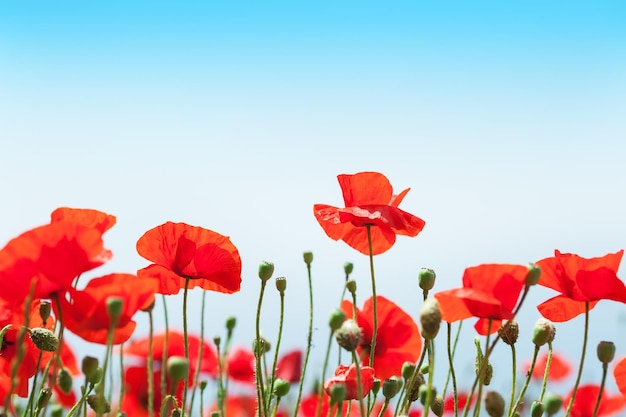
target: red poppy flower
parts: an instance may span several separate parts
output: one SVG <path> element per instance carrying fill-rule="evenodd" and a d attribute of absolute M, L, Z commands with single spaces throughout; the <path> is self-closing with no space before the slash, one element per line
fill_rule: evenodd
<path fill-rule="evenodd" d="M 301 350 L 297 349 L 280 355 L 276 368 L 276 376 L 291 383 L 299 383 L 302 372 L 302 366 L 303 354 Z"/>
<path fill-rule="evenodd" d="M 255 417 L 257 414 L 257 396 L 239 395 L 228 395 L 224 403 L 225 417 Z M 211 413 L 218 410 L 217 404 L 214 404 L 211 408 Z M 277 417 L 283 413 L 279 410 Z"/>
<path fill-rule="evenodd" d="M 59 207 L 51 213 L 51 223 L 60 222 L 71 222 L 80 224 L 84 226 L 98 230 L 102 234 L 103 234 L 116 224 L 116 217 L 112 215 L 93 209 L 81 209 L 77 208 Z"/>
<path fill-rule="evenodd" d="M 401 375 L 401 370 L 405 361 L 416 362 L 420 357 L 422 346 L 422 340 L 416 323 L 407 313 L 391 301 L 381 296 L 377 296 L 378 327 L 373 366 L 377 377 L 382 380 L 393 376 Z M 362 330 L 361 346 L 356 350 L 365 364 L 369 364 L 369 360 L 373 331 L 373 298 L 371 297 L 365 301 L 362 311 L 357 309 L 357 324 Z M 346 300 L 342 304 L 342 309 L 348 318 L 353 318 L 353 312 L 352 303 Z"/>
<path fill-rule="evenodd" d="M 186 278 L 190 278 L 189 288 L 200 287 L 204 289 L 226 293 L 233 293 L 239 291 L 241 282 L 241 260 L 237 249 L 231 242 L 229 238 L 213 231 L 181 223 L 168 222 L 146 232 L 137 242 L 137 250 L 140 255 L 154 263 L 138 272 L 139 276 L 147 275 L 160 279 L 160 285 L 159 294 L 177 294 L 185 285 Z"/>
<path fill-rule="evenodd" d="M 455 409 L 454 405 L 455 401 L 453 394 L 448 394 L 444 400 L 444 414 L 450 414 L 454 413 L 454 409 Z M 457 395 L 457 400 L 458 404 L 457 406 L 457 410 L 462 410 L 466 405 L 469 398 L 468 394 L 460 392 Z M 471 400 L 471 405 L 475 402 L 476 396 L 473 396 Z"/>
<path fill-rule="evenodd" d="M 319 402 L 319 396 L 316 394 L 310 394 L 310 395 L 303 397 L 298 412 L 298 416 L 303 417 L 317 417 L 317 409 Z M 355 400 L 352 401 L 343 401 L 342 411 L 341 415 L 344 417 L 361 417 L 359 402 Z M 329 407 L 330 401 L 328 395 L 323 395 L 319 416 L 333 416 L 337 415 L 337 405 L 335 404 L 329 414 Z M 379 401 L 371 408 L 370 417 L 375 417 L 379 416 L 384 402 Z M 381 417 L 391 417 L 392 413 L 391 408 L 387 408 Z"/>
<path fill-rule="evenodd" d="M 521 291 L 524 286 L 528 270 L 526 266 L 503 264 L 485 264 L 465 269 L 463 277 L 463 287 L 439 292 L 434 295 L 439 303 L 442 314 L 442 320 L 450 323 L 472 317 L 480 318 L 475 327 L 479 334 L 486 335 L 489 327 L 489 318 L 492 322 L 491 327 L 492 333 L 498 330 L 502 320 L 509 320 L 513 318 L 513 311 L 517 303 Z"/>
<path fill-rule="evenodd" d="M 626 358 L 623 358 L 618 362 L 613 371 L 617 386 L 621 393 L 626 397 Z"/>
<path fill-rule="evenodd" d="M 148 402 L 149 398 L 148 391 L 147 367 L 129 367 L 125 369 L 125 391 L 123 396 L 121 409 L 129 416 L 138 417 L 145 417 L 149 416 L 148 409 Z M 158 370 L 153 373 L 153 387 L 156 387 L 153 392 L 153 408 L 155 416 L 160 416 L 160 410 L 162 401 L 161 392 L 159 388 L 161 379 L 161 372 Z M 178 406 L 181 407 L 181 399 L 183 398 L 184 382 L 179 380 L 175 388 L 175 396 L 178 402 Z M 174 390 L 171 380 L 167 377 L 167 392 L 170 393 Z M 170 401 L 170 410 L 172 405 Z"/>
<path fill-rule="evenodd" d="M 250 384 L 255 384 L 255 357 L 252 350 L 239 347 L 240 348 L 234 348 L 231 352 L 228 359 L 228 374 L 230 379 Z"/>
<path fill-rule="evenodd" d="M 555 351 L 552 357 L 548 376 L 550 381 L 555 382 L 560 381 L 568 377 L 571 371 L 571 367 L 567 360 L 557 353 Z M 548 353 L 546 352 L 539 356 L 532 373 L 532 378 L 542 380 L 544 377 L 547 361 Z M 527 373 L 530 368 L 531 363 L 527 362 L 524 367 L 526 372 Z"/>
<path fill-rule="evenodd" d="M 345 400 L 359 399 L 365 397 L 373 387 L 374 383 L 374 369 L 367 366 L 360 366 L 360 389 L 361 397 L 359 397 L 359 389 L 356 365 L 353 363 L 348 366 L 340 365 L 336 368 L 334 376 L 325 381 L 324 385 L 324 389 L 328 395 L 330 395 L 330 391 L 334 385 L 341 384 L 345 385 Z"/>
<path fill-rule="evenodd" d="M 35 282 L 33 299 L 50 298 L 55 294 L 61 294 L 71 287 L 72 281 L 81 274 L 103 264 L 112 257 L 111 252 L 103 248 L 102 234 L 98 231 L 73 222 L 57 222 L 34 228 L 11 240 L 0 252 L 0 283 L 10 287 L 11 291 L 5 291 L 0 296 L 10 302 L 19 302 L 24 300 L 30 292 L 31 282 Z"/>
<path fill-rule="evenodd" d="M 153 303 L 158 284 L 155 279 L 142 279 L 130 274 L 112 274 L 92 279 L 83 290 L 69 289 L 70 299 L 60 298 L 62 314 L 57 316 L 62 317 L 66 328 L 87 341 L 106 345 L 109 328 L 112 323 L 107 310 L 107 298 L 116 297 L 122 299 L 122 308 L 121 313 L 117 321 L 112 344 L 121 344 L 130 338 L 136 326 L 136 322 L 131 319 L 137 311 L 147 307 Z"/>
<path fill-rule="evenodd" d="M 555 256 L 536 262 L 542 271 L 539 284 L 555 290 L 561 294 L 546 301 L 538 306 L 540 313 L 546 318 L 555 322 L 561 322 L 569 320 L 585 312 L 585 304 L 589 302 L 589 309 L 593 309 L 599 300 L 612 300 L 626 303 L 626 286 L 617 276 L 617 272 L 624 250 L 597 258 L 583 258 L 574 254 L 564 254 L 555 249 Z"/>
<path fill-rule="evenodd" d="M 320 204 L 314 205 L 314 215 L 328 236 L 335 240 L 342 240 L 353 248 L 364 254 L 369 255 L 369 249 L 366 225 L 370 225 L 372 240 L 372 255 L 379 255 L 392 247 L 396 239 L 396 235 L 416 236 L 423 228 L 425 223 L 422 219 L 397 208 L 410 189 L 406 189 L 397 195 L 393 195 L 393 190 L 389 181 L 384 175 L 374 172 L 362 172 L 352 175 L 341 174 L 337 177 L 342 190 L 345 208 L 339 208 L 328 205 Z"/>
<path fill-rule="evenodd" d="M 570 415 L 572 417 L 592 417 L 600 389 L 600 385 L 583 385 L 578 388 L 572 409 Z M 597 416 L 608 416 L 622 410 L 626 405 L 626 399 L 621 394 L 617 395 L 609 395 L 603 390 Z M 563 402 L 563 406 L 567 407 L 571 398 L 571 392 L 568 397 Z"/>

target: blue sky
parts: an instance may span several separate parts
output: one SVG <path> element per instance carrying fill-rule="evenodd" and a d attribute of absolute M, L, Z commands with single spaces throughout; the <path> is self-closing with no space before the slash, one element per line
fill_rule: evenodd
<path fill-rule="evenodd" d="M 424 232 L 415 239 L 399 238 L 395 248 L 375 260 L 380 291 L 416 317 L 420 303 L 416 285 L 417 270 L 424 265 L 438 270 L 438 289 L 460 286 L 463 268 L 483 263 L 524 263 L 550 256 L 555 248 L 589 257 L 615 252 L 625 246 L 624 196 L 626 144 L 626 28 L 623 24 L 626 8 L 622 2 L 324 2 L 34 2 L 3 2 L 0 9 L 0 171 L 2 193 L 0 243 L 45 221 L 56 206 L 91 207 L 117 215 L 118 223 L 106 238 L 116 257 L 102 270 L 131 272 L 147 264 L 133 250 L 141 233 L 167 220 L 188 222 L 229 235 L 242 252 L 245 285 L 235 297 L 210 294 L 210 335 L 220 333 L 224 318 L 231 313 L 240 317 L 239 344 L 249 343 L 258 286 L 255 269 L 261 260 L 275 261 L 277 274 L 288 277 L 288 346 L 302 346 L 305 341 L 305 271 L 300 252 L 313 249 L 316 295 L 316 346 L 325 345 L 326 315 L 341 291 L 343 262 L 353 261 L 362 301 L 368 294 L 367 258 L 326 237 L 312 216 L 313 203 L 342 204 L 336 174 L 378 170 L 387 175 L 397 190 L 412 187 L 402 207 L 426 220 Z M 591 344 L 606 338 L 623 344 L 624 309 L 605 301 L 593 313 L 617 318 L 593 330 Z M 579 343 L 580 320 L 559 329 L 567 343 Z M 277 296 L 263 319 L 270 335 L 274 334 Z M 524 318 L 530 327 L 539 314 L 528 304 Z M 538 290 L 535 303 L 551 296 Z M 595 368 L 588 371 L 589 380 L 600 375 Z"/>

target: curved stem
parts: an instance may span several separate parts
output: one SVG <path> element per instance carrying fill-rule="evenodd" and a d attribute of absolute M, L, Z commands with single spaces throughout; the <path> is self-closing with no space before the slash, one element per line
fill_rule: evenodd
<path fill-rule="evenodd" d="M 153 342 L 154 324 L 152 312 L 152 308 L 148 311 L 149 319 L 149 335 L 148 356 L 147 360 L 148 392 L 148 417 L 154 417 L 154 387 L 153 364 L 154 363 L 153 356 Z"/>
<path fill-rule="evenodd" d="M 357 376 L 357 394 L 359 398 L 359 404 L 361 416 L 366 416 L 364 400 L 363 398 L 364 396 L 362 391 L 361 374 L 360 363 L 359 365 L 360 360 L 356 357 L 356 353 L 353 349 L 352 354 L 352 360 L 355 365 Z"/>
<path fill-rule="evenodd" d="M 456 336 L 453 350 L 451 350 L 450 340 L 451 338 L 451 323 L 447 323 L 447 349 L 449 364 L 449 368 L 448 375 L 452 380 L 453 395 L 454 403 L 454 417 L 457 417 L 458 413 L 458 395 L 456 379 L 453 362 L 454 356 L 462 322 L 460 322 Z M 448 377 L 444 386 L 443 396 L 445 399 L 445 395 L 448 381 Z"/>
<path fill-rule="evenodd" d="M 160 382 L 161 398 L 165 398 L 167 394 L 167 382 L 165 369 L 168 356 L 169 340 L 169 323 L 168 314 L 165 295 L 162 295 L 163 307 L 164 311 L 165 331 L 164 345 L 161 364 L 161 378 Z"/>
<path fill-rule="evenodd" d="M 511 388 L 510 397 L 509 409 L 507 415 L 507 416 L 512 415 L 512 411 L 515 399 L 516 385 L 516 373 L 517 369 L 516 360 L 516 349 L 514 344 L 510 344 L 512 359 L 512 369 L 511 380 L 512 384 Z"/>
<path fill-rule="evenodd" d="M 190 277 L 185 277 L 185 284 L 183 296 L 183 322 L 184 344 L 185 358 L 187 363 L 189 363 L 188 331 L 187 314 L 187 303 Z M 185 417 L 187 394 L 189 387 L 189 376 L 185 375 L 184 381 L 184 385 L 183 398 L 181 410 L 182 417 Z"/>
<path fill-rule="evenodd" d="M 201 318 L 200 339 L 199 344 L 198 355 L 195 372 L 194 373 L 192 393 L 189 409 L 190 411 L 191 416 L 193 412 L 193 406 L 197 389 L 198 389 L 198 383 L 199 375 L 202 365 L 204 349 L 204 338 L 205 316 L 206 290 L 202 290 L 201 313 Z"/>
<path fill-rule="evenodd" d="M 373 325 L 371 345 L 369 356 L 369 366 L 374 368 L 374 361 L 376 344 L 377 334 L 378 321 L 377 314 L 377 299 L 375 278 L 373 258 L 373 252 L 371 230 L 371 225 L 367 225 L 368 246 L 369 250 L 370 273 L 371 277 L 372 291 Z"/>
<path fill-rule="evenodd" d="M 536 362 L 540 347 L 536 345 L 534 351 L 533 356 L 530 367 L 528 371 L 526 379 L 521 391 L 517 398 L 517 399 L 514 405 L 510 410 L 508 417 L 513 417 L 513 416 L 518 408 L 529 385 Z"/>
<path fill-rule="evenodd" d="M 564 417 L 568 417 L 569 416 L 576 397 L 578 386 L 579 386 L 582 374 L 584 361 L 585 360 L 586 348 L 588 336 L 589 322 L 589 302 L 585 302 L 585 324 L 584 329 L 583 344 L 580 362 L 579 363 L 579 368 L 576 380 L 569 403 L 568 404 Z"/>
<path fill-rule="evenodd" d="M 548 342 L 548 355 L 546 363 L 542 385 L 539 400 L 540 402 L 543 401 L 543 397 L 544 397 L 547 386 L 547 383 L 549 375 L 549 371 L 551 366 L 551 362 L 553 353 L 552 344 L 551 342 Z"/>
<path fill-rule="evenodd" d="M 608 363 L 603 363 L 603 370 L 601 383 L 593 413 L 592 417 L 597 417 L 602 397 L 605 385 L 608 367 Z"/>
<path fill-rule="evenodd" d="M 295 404 L 294 413 L 294 417 L 298 414 L 302 393 L 306 370 L 311 349 L 312 342 L 313 322 L 313 293 L 312 282 L 311 267 L 310 263 L 307 263 L 308 286 L 309 294 L 309 325 L 308 329 L 307 346 L 303 366 L 302 372 L 299 384 L 298 396 Z"/>
<path fill-rule="evenodd" d="M 488 321 L 488 327 L 486 339 L 485 344 L 485 355 L 482 362 L 479 367 L 480 369 L 478 374 L 478 378 L 479 382 L 476 402 L 476 406 L 474 410 L 474 417 L 478 417 L 480 412 L 480 408 L 482 397 L 482 392 L 484 384 L 485 372 L 487 371 L 489 364 L 489 352 L 490 354 L 489 346 L 491 331 L 493 322 L 491 318 Z"/>
<path fill-rule="evenodd" d="M 281 341 L 284 322 L 284 293 L 282 290 L 280 293 L 280 308 L 279 327 L 272 368 L 270 383 L 269 387 L 271 392 L 273 391 L 276 378 L 276 369 L 278 361 L 279 350 Z M 271 394 L 267 401 L 266 408 L 269 409 L 271 401 Z M 276 407 L 280 399 L 280 397 L 277 397 Z M 276 410 L 274 410 L 273 415 L 275 415 Z"/>
<path fill-rule="evenodd" d="M 266 281 L 262 280 L 261 282 L 261 286 L 257 308 L 256 317 L 256 336 L 254 346 L 256 383 L 257 390 L 258 412 L 258 417 L 262 417 L 267 414 L 264 406 L 265 402 L 264 395 L 264 385 L 261 364 L 261 352 L 263 349 L 260 331 L 260 318 L 262 302 L 265 289 Z"/>
<path fill-rule="evenodd" d="M 331 330 L 328 341 L 322 371 L 321 378 L 321 382 L 319 386 L 318 393 L 318 399 L 316 409 L 315 417 L 320 417 L 321 413 L 321 408 L 323 400 L 324 389 L 323 387 L 325 379 L 325 376 L 329 360 L 330 352 L 334 333 L 335 332 Z"/>

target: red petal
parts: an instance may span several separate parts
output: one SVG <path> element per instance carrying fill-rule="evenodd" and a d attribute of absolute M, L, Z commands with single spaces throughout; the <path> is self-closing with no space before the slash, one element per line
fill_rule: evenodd
<path fill-rule="evenodd" d="M 562 295 L 558 295 L 548 300 L 537 306 L 538 309 L 542 316 L 554 322 L 562 322 L 567 321 L 581 314 L 585 313 L 585 302 L 581 301 L 576 301 Z M 589 302 L 589 311 L 594 308 L 598 301 Z"/>
<path fill-rule="evenodd" d="M 613 372 L 617 385 L 621 393 L 626 397 L 626 358 L 622 358 L 618 363 L 614 369 Z"/>
<path fill-rule="evenodd" d="M 392 187 L 389 181 L 383 174 L 375 172 L 363 172 L 352 175 L 344 174 L 338 175 L 338 180 L 343 194 L 344 202 L 346 207 L 363 205 L 368 204 L 387 204 L 391 201 L 392 195 Z"/>
<path fill-rule="evenodd" d="M 81 209 L 75 208 L 61 207 L 54 210 L 51 214 L 51 223 L 66 221 L 77 223 L 87 227 L 96 229 L 102 234 L 116 224 L 116 217 L 112 215 L 96 210 L 90 209 Z"/>

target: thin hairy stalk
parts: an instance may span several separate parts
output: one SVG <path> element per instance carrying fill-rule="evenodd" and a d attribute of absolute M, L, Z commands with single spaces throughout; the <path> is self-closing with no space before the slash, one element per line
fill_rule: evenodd
<path fill-rule="evenodd" d="M 373 368 L 374 366 L 374 362 L 377 334 L 378 323 L 377 312 L 377 299 L 375 278 L 373 258 L 373 251 L 371 231 L 371 225 L 367 225 L 368 246 L 369 250 L 369 257 L 372 292 L 373 323 L 372 338 L 370 352 L 369 354 L 370 358 L 369 362 L 369 366 Z"/>
<path fill-rule="evenodd" d="M 188 331 L 187 312 L 187 302 L 189 289 L 189 285 L 190 277 L 185 277 L 185 284 L 183 296 L 183 322 L 184 344 L 184 349 L 186 362 L 189 363 Z M 182 417 L 186 417 L 185 416 L 187 397 L 189 386 L 189 379 L 187 374 L 184 378 L 184 383 L 183 398 L 181 410 Z"/>
<path fill-rule="evenodd" d="M 383 417 L 388 407 L 389 401 L 390 403 L 390 398 L 385 398 L 383 405 L 378 415 L 378 417 Z"/>
<path fill-rule="evenodd" d="M 424 417 L 428 417 L 430 411 L 430 407 L 432 400 L 432 392 L 434 373 L 434 359 L 435 361 L 434 352 L 434 341 L 430 340 L 427 342 L 428 346 L 428 356 L 429 360 L 428 367 L 429 372 L 428 381 L 428 389 L 426 397 L 426 401 L 424 405 Z"/>
<path fill-rule="evenodd" d="M 510 395 L 509 408 L 507 414 L 507 416 L 512 414 L 513 407 L 515 399 L 516 385 L 516 375 L 517 367 L 516 362 L 517 364 L 516 357 L 516 349 L 514 344 L 510 345 L 511 350 L 512 362 L 512 366 L 511 381 L 512 383 Z"/>
<path fill-rule="evenodd" d="M 279 326 L 274 356 L 271 375 L 270 384 L 269 383 L 270 390 L 273 390 L 274 385 L 276 378 L 276 369 L 278 361 L 279 350 L 281 341 L 284 322 L 284 291 L 280 291 L 280 309 Z M 267 402 L 266 406 L 269 410 L 271 400 L 271 395 Z M 278 397 L 276 406 L 278 406 L 278 401 L 281 397 Z M 276 410 L 272 413 L 274 414 Z"/>
<path fill-rule="evenodd" d="M 553 354 L 552 343 L 548 341 L 548 355 L 545 368 L 540 395 L 539 399 L 540 403 L 542 401 L 546 391 L 549 374 Z"/>
<path fill-rule="evenodd" d="M 77 403 L 71 408 L 66 417 L 72 417 L 75 412 L 79 410 L 93 390 L 94 389 L 94 385 L 93 384 L 89 384 L 89 388 L 84 390 L 85 391 Z"/>
<path fill-rule="evenodd" d="M 203 355 L 204 349 L 204 338 L 205 316 L 206 290 L 202 290 L 201 313 L 201 319 L 200 338 L 197 363 L 196 368 L 194 373 L 192 393 L 189 409 L 191 415 L 193 412 L 193 407 L 196 393 L 198 386 L 198 382 L 200 370 L 202 366 Z"/>
<path fill-rule="evenodd" d="M 104 363 L 102 369 L 102 378 L 101 382 L 97 386 L 96 391 L 98 395 L 104 398 L 105 386 L 107 371 L 109 370 L 108 366 L 110 358 L 112 357 L 113 343 L 115 332 L 117 325 L 118 317 L 111 317 L 111 320 L 107 336 L 107 342 L 105 354 Z M 101 416 L 103 413 L 97 413 L 96 416 Z"/>
<path fill-rule="evenodd" d="M 488 319 L 488 327 L 485 344 L 485 350 L 486 352 L 483 361 L 485 363 L 484 367 L 482 361 L 480 368 L 482 373 L 479 373 L 478 377 L 479 381 L 477 397 L 476 402 L 476 406 L 474 410 L 474 417 L 478 417 L 480 413 L 480 408 L 482 397 L 482 389 L 483 391 L 485 373 L 488 367 L 489 363 L 489 355 L 490 351 L 488 350 L 492 326 L 492 319 Z"/>
<path fill-rule="evenodd" d="M 258 417 L 262 417 L 266 415 L 265 405 L 263 376 L 261 366 L 261 353 L 263 349 L 260 331 L 260 319 L 262 302 L 266 284 L 266 280 L 261 280 L 261 286 L 257 308 L 256 317 L 256 336 L 254 345 L 255 365 L 256 384 L 258 407 Z"/>
<path fill-rule="evenodd" d="M 564 417 L 568 417 L 570 415 L 581 379 L 586 352 L 587 341 L 588 337 L 589 323 L 589 302 L 585 302 L 585 324 L 584 329 L 583 344 L 580 362 L 578 372 L 573 390 Z"/>
<path fill-rule="evenodd" d="M 528 371 L 526 379 L 521 391 L 517 398 L 517 399 L 514 405 L 510 410 L 508 417 L 513 417 L 520 404 L 529 385 L 536 362 L 540 347 L 536 345 L 534 351 L 533 356 L 530 367 Z"/>
<path fill-rule="evenodd" d="M 321 377 L 321 382 L 319 386 L 318 393 L 318 401 L 317 403 L 315 417 L 320 417 L 321 413 L 321 406 L 322 404 L 324 391 L 323 386 L 325 380 L 325 376 L 329 360 L 330 352 L 334 333 L 335 332 L 331 330 L 328 341 L 324 360 Z"/>
<path fill-rule="evenodd" d="M 37 381 L 39 373 L 40 372 L 36 372 L 33 378 L 32 388 L 29 397 L 27 405 L 23 412 L 22 416 L 25 417 L 32 408 L 33 407 L 35 392 L 41 392 L 41 390 L 37 391 L 35 388 L 37 385 Z M 41 362 L 43 355 L 43 351 L 40 350 L 36 367 L 35 369 L 39 370 Z M 45 384 L 45 376 L 42 375 L 42 379 Z"/>
<path fill-rule="evenodd" d="M 397 406 L 393 417 L 397 417 L 400 413 L 407 415 L 410 407 L 410 401 L 409 403 L 408 393 L 411 388 L 415 382 L 427 353 L 427 347 L 428 345 L 426 339 L 424 342 L 421 354 L 420 359 L 415 368 L 413 373 L 406 383 L 403 385 L 398 402 L 398 404 L 402 404 L 402 406 Z M 403 392 L 406 395 L 402 401 L 402 396 Z"/>
<path fill-rule="evenodd" d="M 164 312 L 165 330 L 164 345 L 161 363 L 161 378 L 160 382 L 161 398 L 165 398 L 167 394 L 167 382 L 166 377 L 168 373 L 164 372 L 168 356 L 169 338 L 169 321 L 165 295 L 162 295 L 163 306 Z"/>
<path fill-rule="evenodd" d="M 597 417 L 605 385 L 608 368 L 608 363 L 603 363 L 603 370 L 601 383 L 597 398 L 594 409 L 592 417 Z"/>
<path fill-rule="evenodd" d="M 312 343 L 313 321 L 313 290 L 312 285 L 311 264 L 307 263 L 308 286 L 309 294 L 309 324 L 308 331 L 307 344 L 301 377 L 300 379 L 298 393 L 293 415 L 297 415 L 299 408 L 301 400 L 306 371 L 308 363 Z"/>
<path fill-rule="evenodd" d="M 148 355 L 147 360 L 148 402 L 148 417 L 154 417 L 154 389 L 153 366 L 154 361 L 153 358 L 153 344 L 154 324 L 152 312 L 152 308 L 148 311 L 149 319 L 149 336 Z"/>
<path fill-rule="evenodd" d="M 449 368 L 442 396 L 445 397 L 448 381 L 451 377 L 452 382 L 454 405 L 454 417 L 457 417 L 458 413 L 458 394 L 456 378 L 453 362 L 455 352 L 459 336 L 461 326 L 462 322 L 460 322 L 458 328 L 453 348 L 451 348 L 451 323 L 447 323 L 447 349 Z"/>
<path fill-rule="evenodd" d="M 221 347 L 219 343 L 216 343 L 217 354 L 218 362 L 217 389 L 217 398 L 218 410 L 221 416 L 224 416 L 224 408 L 225 388 L 223 378 L 224 371 L 223 366 L 223 362 L 226 358 L 222 356 Z"/>
<path fill-rule="evenodd" d="M 361 369 L 359 364 L 360 360 L 356 355 L 356 353 L 353 349 L 352 354 L 352 360 L 355 365 L 356 372 L 357 376 L 357 394 L 359 398 L 359 404 L 361 416 L 366 416 L 365 409 L 365 405 L 363 397 L 361 378 Z"/>
<path fill-rule="evenodd" d="M 120 361 L 119 363 L 120 369 L 120 387 L 119 391 L 118 408 L 120 410 L 122 410 L 123 397 L 125 385 L 124 380 L 124 358 L 123 351 L 124 353 L 123 344 L 121 344 L 120 347 L 120 353 L 119 357 Z"/>

